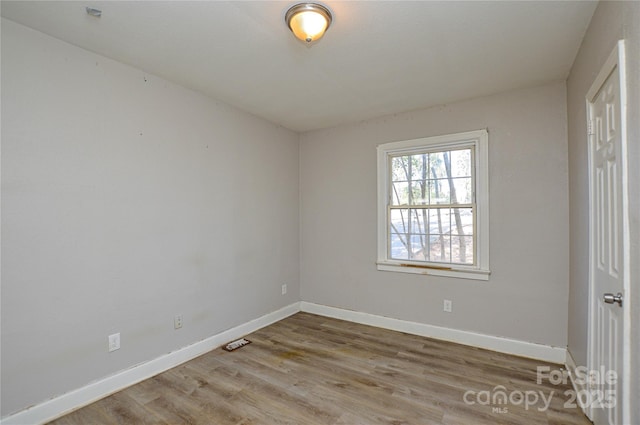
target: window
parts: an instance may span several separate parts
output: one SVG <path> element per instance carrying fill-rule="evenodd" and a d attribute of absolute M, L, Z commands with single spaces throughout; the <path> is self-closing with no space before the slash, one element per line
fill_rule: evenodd
<path fill-rule="evenodd" d="M 485 129 L 471 132 L 383 144 L 378 147 L 378 269 L 383 270 L 487 280 L 489 274 L 488 243 L 488 134 Z"/>

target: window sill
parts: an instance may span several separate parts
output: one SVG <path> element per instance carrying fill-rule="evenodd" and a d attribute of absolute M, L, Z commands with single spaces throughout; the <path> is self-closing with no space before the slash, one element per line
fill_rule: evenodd
<path fill-rule="evenodd" d="M 489 270 L 485 270 L 462 268 L 457 268 L 454 266 L 450 268 L 429 268 L 424 266 L 384 261 L 377 261 L 377 269 L 380 271 L 396 272 L 435 276 L 452 277 L 466 279 L 488 281 L 490 272 Z"/>

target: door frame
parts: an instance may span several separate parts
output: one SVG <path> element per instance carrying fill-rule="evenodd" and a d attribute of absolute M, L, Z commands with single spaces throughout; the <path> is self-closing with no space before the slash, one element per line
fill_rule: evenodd
<path fill-rule="evenodd" d="M 627 90 L 625 62 L 625 45 L 624 40 L 619 40 L 595 79 L 586 95 L 586 112 L 589 129 L 587 138 L 588 142 L 589 217 L 589 279 L 588 336 L 587 367 L 589 371 L 597 371 L 599 366 L 594 364 L 596 356 L 595 317 L 597 305 L 596 301 L 603 295 L 595 293 L 594 269 L 595 261 L 594 249 L 595 245 L 595 224 L 592 212 L 594 183 L 593 178 L 593 147 L 594 139 L 591 135 L 593 127 L 590 123 L 591 105 L 602 86 L 612 72 L 617 72 L 619 77 L 620 89 L 621 149 L 620 153 L 622 182 L 621 183 L 622 209 L 622 239 L 623 251 L 621 256 L 623 263 L 623 302 L 629 302 L 630 286 L 630 258 L 628 180 L 627 123 Z M 623 358 L 622 371 L 616 371 L 619 377 L 623 377 L 625 371 L 631 371 L 631 314 L 628 305 L 622 310 L 623 324 L 623 331 L 622 346 Z M 622 404 L 622 423 L 630 423 L 631 417 L 630 379 L 623 379 L 621 388 L 622 394 L 617 395 L 617 402 Z M 587 405 L 585 412 L 589 418 L 593 419 L 593 406 Z"/>

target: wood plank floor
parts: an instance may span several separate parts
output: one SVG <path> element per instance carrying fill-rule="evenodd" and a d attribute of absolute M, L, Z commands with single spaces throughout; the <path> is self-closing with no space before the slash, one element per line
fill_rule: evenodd
<path fill-rule="evenodd" d="M 253 343 L 233 352 L 216 349 L 191 361 L 78 410 L 51 423 L 56 425 L 119 424 L 209 424 L 213 425 L 286 424 L 336 425 L 421 424 L 591 424 L 578 408 L 566 408 L 568 385 L 551 385 L 546 379 L 540 386 L 536 382 L 536 366 L 549 366 L 554 370 L 560 366 L 494 352 L 303 313 L 299 313 L 247 336 Z M 508 404 L 486 404 L 486 397 L 495 395 L 502 387 L 511 400 Z M 533 393 L 539 396 L 540 392 L 551 401 L 546 411 L 542 399 L 526 408 L 524 401 L 528 398 L 533 403 Z"/>

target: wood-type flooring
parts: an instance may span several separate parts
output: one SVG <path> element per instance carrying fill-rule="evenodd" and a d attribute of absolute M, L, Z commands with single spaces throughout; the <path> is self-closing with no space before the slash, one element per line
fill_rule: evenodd
<path fill-rule="evenodd" d="M 538 365 L 556 370 L 562 366 L 457 344 L 304 313 L 299 313 L 246 336 L 252 343 L 231 353 L 218 348 L 184 364 L 139 383 L 51 422 L 52 425 L 137 424 L 278 425 L 284 424 L 341 425 L 463 424 L 467 425 L 500 424 L 530 424 L 587 425 L 591 424 L 578 407 L 572 407 L 571 384 L 552 385 L 547 378 L 540 384 L 536 383 Z"/>

